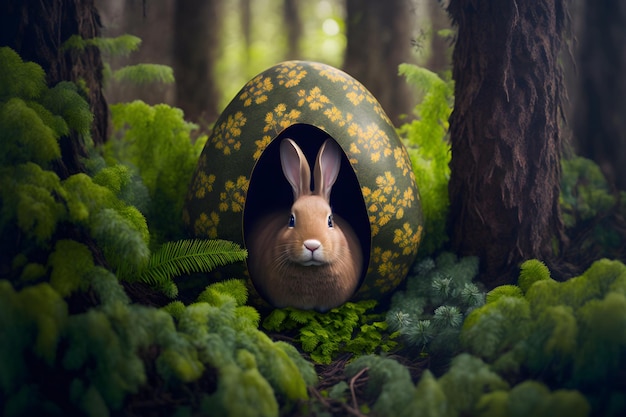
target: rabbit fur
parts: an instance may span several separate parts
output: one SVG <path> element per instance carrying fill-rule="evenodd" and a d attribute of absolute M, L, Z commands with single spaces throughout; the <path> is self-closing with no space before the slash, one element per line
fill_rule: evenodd
<path fill-rule="evenodd" d="M 311 174 L 310 167 L 303 152 L 292 139 L 283 139 L 280 145 L 280 157 L 283 173 L 292 187 L 294 200 L 291 210 L 273 213 L 260 219 L 250 235 L 248 250 L 248 268 L 252 281 L 259 292 L 276 308 L 291 307 L 307 310 L 327 311 L 344 303 L 353 295 L 359 283 L 362 271 L 363 254 L 357 236 L 344 219 L 332 214 L 330 204 L 331 191 L 339 173 L 342 153 L 338 144 L 329 138 L 323 144 L 318 152 L 313 172 L 315 189 L 311 191 Z"/>

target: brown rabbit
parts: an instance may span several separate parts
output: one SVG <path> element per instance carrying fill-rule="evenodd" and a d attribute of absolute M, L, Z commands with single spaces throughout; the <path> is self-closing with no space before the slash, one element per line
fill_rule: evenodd
<path fill-rule="evenodd" d="M 344 303 L 352 296 L 358 286 L 362 270 L 363 254 L 356 234 L 344 220 L 332 214 L 329 202 L 332 187 L 337 178 L 341 163 L 341 150 L 334 140 L 328 138 L 319 149 L 314 168 L 314 179 L 315 189 L 311 192 L 310 182 L 311 176 L 309 165 L 303 152 L 292 139 L 284 139 L 280 145 L 280 156 L 283 173 L 293 188 L 294 202 L 290 211 L 274 213 L 259 220 L 257 227 L 253 229 L 248 240 L 248 268 L 252 281 L 262 295 L 277 308 L 289 307 L 327 311 Z"/>

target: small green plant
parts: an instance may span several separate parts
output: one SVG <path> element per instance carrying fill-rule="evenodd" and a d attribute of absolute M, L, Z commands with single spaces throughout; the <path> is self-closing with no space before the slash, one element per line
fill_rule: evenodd
<path fill-rule="evenodd" d="M 391 330 L 399 332 L 404 342 L 409 346 L 418 349 L 422 354 L 443 355 L 453 355 L 459 348 L 458 336 L 464 319 L 474 309 L 484 304 L 485 294 L 478 284 L 471 282 L 478 272 L 478 259 L 474 257 L 467 257 L 459 259 L 453 253 L 443 252 L 436 259 L 426 258 L 417 263 L 407 279 L 406 290 L 397 292 L 393 296 L 391 306 L 386 316 L 386 320 Z"/>
<path fill-rule="evenodd" d="M 599 167 L 591 160 L 580 157 L 575 157 L 570 159 L 563 159 L 561 163 L 562 171 L 560 205 L 564 222 L 567 227 L 574 227 L 577 223 L 589 220 L 599 214 L 608 212 L 616 203 L 615 198 L 610 191 L 609 185 Z"/>
<path fill-rule="evenodd" d="M 623 251 L 624 239 L 623 235 L 619 233 L 619 224 L 623 223 L 626 192 L 622 191 L 618 194 L 613 193 L 598 165 L 591 160 L 580 157 L 561 160 L 562 171 L 561 184 L 560 205 L 563 221 L 569 232 L 575 236 L 580 235 L 584 237 L 577 244 L 581 252 L 591 253 L 597 257 L 621 257 Z"/>
<path fill-rule="evenodd" d="M 127 56 L 131 53 L 139 49 L 141 43 L 141 39 L 132 35 L 127 34 L 114 38 L 109 38 L 97 37 L 88 39 L 84 39 L 77 35 L 71 36 L 63 45 L 63 49 L 68 50 L 77 50 L 81 51 L 87 47 L 94 46 L 100 49 L 105 58 L 104 63 L 104 78 L 106 83 L 111 80 L 122 83 L 126 82 L 134 84 L 154 83 L 169 84 L 174 83 L 174 77 L 172 68 L 168 66 L 156 64 L 143 64 L 128 65 L 113 71 L 108 62 L 111 58 L 119 56 Z"/>
<path fill-rule="evenodd" d="M 224 266 L 236 262 L 243 262 L 247 256 L 247 251 L 233 242 L 221 240 L 209 240 L 187 239 L 178 241 L 165 243 L 156 251 L 152 254 L 146 266 L 139 270 L 123 270 L 118 273 L 121 279 L 134 280 L 146 283 L 159 290 L 171 298 L 175 298 L 178 294 L 178 288 L 172 278 L 193 273 L 207 273 L 220 266 Z"/>
<path fill-rule="evenodd" d="M 398 335 L 387 332 L 387 325 L 382 315 L 367 312 L 376 306 L 376 301 L 370 300 L 355 302 L 349 302 L 326 313 L 299 310 L 291 308 L 274 310 L 263 322 L 263 327 L 270 331 L 297 331 L 296 341 L 300 343 L 303 351 L 309 353 L 312 360 L 318 363 L 329 364 L 339 353 L 346 352 L 361 355 L 381 351 L 386 352 L 392 350 L 397 344 L 394 339 Z"/>
<path fill-rule="evenodd" d="M 448 240 L 445 227 L 449 204 L 448 183 L 450 175 L 449 164 L 451 156 L 449 143 L 447 139 L 448 121 L 453 105 L 453 82 L 450 78 L 443 79 L 429 70 L 409 64 L 402 64 L 399 68 L 400 74 L 405 76 L 409 84 L 423 93 L 422 102 L 415 107 L 416 119 L 401 126 L 398 131 L 408 151 L 419 189 L 425 222 L 425 237 L 420 246 L 420 254 L 427 256 L 432 254 Z"/>
<path fill-rule="evenodd" d="M 111 163 L 120 163 L 128 167 L 132 174 L 138 176 L 147 189 L 147 204 L 143 204 L 154 248 L 164 242 L 183 238 L 182 208 L 188 185 L 207 137 L 203 135 L 194 142 L 189 134 L 198 127 L 185 121 L 181 110 L 163 104 L 152 106 L 140 101 L 130 103 L 112 105 L 111 110 L 115 136 L 104 146 L 104 157 Z"/>

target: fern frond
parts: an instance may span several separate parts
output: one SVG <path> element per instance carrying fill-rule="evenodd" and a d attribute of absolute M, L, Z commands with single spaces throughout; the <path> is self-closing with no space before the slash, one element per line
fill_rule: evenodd
<path fill-rule="evenodd" d="M 138 280 L 158 287 L 170 281 L 175 277 L 196 272 L 209 272 L 217 267 L 245 260 L 248 252 L 235 243 L 223 240 L 208 240 L 190 239 L 164 243 L 161 248 L 152 254 L 147 266 L 139 275 Z"/>

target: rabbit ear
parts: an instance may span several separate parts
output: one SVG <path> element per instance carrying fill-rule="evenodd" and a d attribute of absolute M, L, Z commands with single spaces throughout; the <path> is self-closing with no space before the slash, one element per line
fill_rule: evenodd
<path fill-rule="evenodd" d="M 334 140 L 329 138 L 323 144 L 318 153 L 314 169 L 314 174 L 315 188 L 314 193 L 323 197 L 328 201 L 330 200 L 331 189 L 337 178 L 340 169 L 341 161 L 341 150 Z"/>
<path fill-rule="evenodd" d="M 292 187 L 294 195 L 294 200 L 300 196 L 310 194 L 310 188 L 311 180 L 310 167 L 304 154 L 295 142 L 291 139 L 284 139 L 280 145 L 280 156 L 283 173 Z"/>

